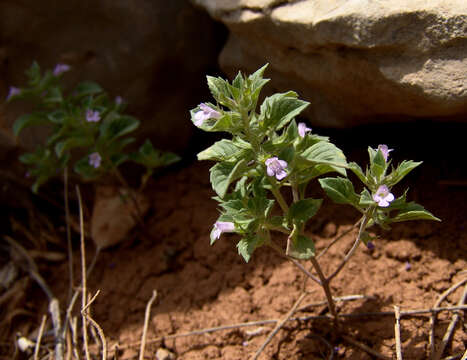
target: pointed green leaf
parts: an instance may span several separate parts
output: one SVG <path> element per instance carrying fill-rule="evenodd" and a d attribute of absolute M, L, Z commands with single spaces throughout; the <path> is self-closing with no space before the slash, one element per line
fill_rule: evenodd
<path fill-rule="evenodd" d="M 94 82 L 90 82 L 88 81 L 86 82 L 82 82 L 78 84 L 75 90 L 76 97 L 77 96 L 82 97 L 90 95 L 95 95 L 100 93 L 104 91 L 103 90 L 100 85 Z"/>
<path fill-rule="evenodd" d="M 290 90 L 289 92 L 276 94 L 266 98 L 260 108 L 260 116 L 259 120 L 263 128 L 267 130 L 271 129 L 278 130 L 287 125 L 290 121 L 304 110 L 309 104 L 308 102 L 298 99 L 296 93 Z"/>
<path fill-rule="evenodd" d="M 391 222 L 399 222 L 413 220 L 427 220 L 440 221 L 442 220 L 436 217 L 428 211 L 424 209 L 424 207 L 414 202 L 412 202 L 405 204 L 407 205 L 404 209 L 400 210 L 398 214 L 395 217 L 391 218 Z"/>
<path fill-rule="evenodd" d="M 297 259 L 303 260 L 307 260 L 315 255 L 315 248 L 313 240 L 307 237 L 302 235 L 298 235 L 295 240 L 290 244 L 292 245 L 289 251 L 289 255 Z"/>
<path fill-rule="evenodd" d="M 381 151 L 379 150 L 378 150 L 370 163 L 370 170 L 373 176 L 375 176 L 379 180 L 384 173 L 386 168 L 386 163 Z"/>
<path fill-rule="evenodd" d="M 131 116 L 125 115 L 121 115 L 119 116 L 109 116 L 104 119 L 100 127 L 100 131 L 101 137 L 107 140 L 112 140 L 127 134 L 135 130 L 139 127 L 140 122 L 135 118 Z"/>
<path fill-rule="evenodd" d="M 364 207 L 364 208 L 375 204 L 375 202 L 372 197 L 369 191 L 365 188 L 364 188 L 360 195 L 359 204 L 360 206 Z"/>
<path fill-rule="evenodd" d="M 199 160 L 214 160 L 221 161 L 230 160 L 231 158 L 235 158 L 242 154 L 245 150 L 237 146 L 230 140 L 223 139 L 215 143 L 210 147 L 201 152 L 197 156 Z"/>
<path fill-rule="evenodd" d="M 61 157 L 65 152 L 73 148 L 80 147 L 90 147 L 93 143 L 93 138 L 85 134 L 77 134 L 70 137 L 63 141 L 58 142 L 55 146 L 55 152 L 57 157 Z"/>
<path fill-rule="evenodd" d="M 320 141 L 307 149 L 302 153 L 300 157 L 303 161 L 307 162 L 311 165 L 316 165 L 320 164 L 329 166 L 332 169 L 340 174 L 345 176 L 346 172 L 345 168 L 347 164 L 345 156 L 342 151 L 333 144 L 329 142 L 325 141 Z M 324 171 L 328 170 L 328 168 L 323 168 Z"/>
<path fill-rule="evenodd" d="M 359 178 L 362 183 L 367 184 L 367 180 L 365 174 L 364 174 L 362 169 L 358 164 L 354 162 L 350 162 L 348 165 L 349 169 Z"/>
<path fill-rule="evenodd" d="M 246 162 L 243 158 L 242 160 L 236 163 L 226 162 L 221 162 L 217 164 L 210 169 L 210 178 L 213 189 L 218 194 L 220 198 L 224 198 L 230 184 L 235 180 L 241 177 L 247 168 Z"/>
<path fill-rule="evenodd" d="M 422 162 L 417 162 L 413 161 L 409 160 L 411 161 L 403 161 L 391 174 L 390 173 L 386 179 L 388 186 L 393 186 L 403 179 L 408 173 L 418 166 L 422 164 Z"/>
<path fill-rule="evenodd" d="M 290 208 L 289 207 L 288 218 L 291 220 L 296 220 L 302 222 L 306 222 L 316 214 L 320 207 L 322 203 L 322 199 L 315 199 L 309 198 L 307 199 L 301 200 L 292 204 Z"/>
<path fill-rule="evenodd" d="M 321 186 L 326 193 L 334 202 L 342 204 L 349 204 L 354 206 L 358 206 L 359 202 L 359 196 L 355 192 L 353 185 L 351 181 L 345 178 L 324 178 L 319 180 Z"/>
<path fill-rule="evenodd" d="M 263 242 L 262 241 L 259 236 L 251 236 L 253 237 L 242 238 L 237 244 L 238 253 L 244 258 L 245 262 L 249 262 L 250 259 L 253 253 L 257 247 L 261 246 Z"/>
<path fill-rule="evenodd" d="M 18 136 L 19 134 L 24 128 L 35 125 L 41 125 L 46 124 L 49 122 L 47 118 L 43 115 L 38 113 L 33 113 L 31 114 L 26 114 L 21 116 L 14 122 L 13 127 L 13 132 L 15 136 Z"/>

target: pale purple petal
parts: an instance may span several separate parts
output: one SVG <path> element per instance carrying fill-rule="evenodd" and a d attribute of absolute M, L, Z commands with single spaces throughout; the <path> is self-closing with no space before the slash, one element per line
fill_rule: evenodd
<path fill-rule="evenodd" d="M 373 242 L 369 241 L 368 241 L 366 245 L 369 250 L 374 250 L 375 248 L 375 246 Z"/>
<path fill-rule="evenodd" d="M 9 91 L 6 100 L 8 100 L 14 96 L 18 95 L 22 92 L 21 91 L 19 88 L 12 86 L 9 89 Z"/>
<path fill-rule="evenodd" d="M 298 125 L 298 132 L 300 136 L 301 137 L 303 138 L 306 134 L 307 132 L 311 132 L 312 129 L 307 127 L 305 123 L 301 122 Z"/>
<path fill-rule="evenodd" d="M 285 169 L 287 166 L 287 162 L 283 160 L 281 160 L 276 157 L 273 157 L 266 160 L 265 163 L 267 167 L 266 171 L 267 171 L 268 176 L 275 176 L 277 180 L 281 180 L 287 176 L 287 172 L 286 174 Z"/>
<path fill-rule="evenodd" d="M 227 222 L 217 221 L 215 226 L 223 232 L 230 232 L 234 230 L 235 229 L 235 225 L 231 222 Z"/>
<path fill-rule="evenodd" d="M 214 224 L 214 228 L 213 233 L 214 238 L 219 239 L 222 233 L 229 232 L 233 232 L 235 231 L 235 227 L 234 223 L 230 222 L 226 222 L 218 221 Z"/>
<path fill-rule="evenodd" d="M 194 124 L 197 126 L 201 126 L 204 122 L 206 120 L 213 118 L 217 119 L 221 117 L 221 113 L 213 109 L 204 103 L 202 103 L 198 106 L 200 110 L 195 113 L 194 118 L 195 119 Z"/>
<path fill-rule="evenodd" d="M 100 166 L 102 158 L 98 152 L 95 152 L 89 155 L 89 164 L 95 168 L 97 168 Z"/>
<path fill-rule="evenodd" d="M 204 113 L 203 111 L 199 111 L 195 113 L 194 118 L 195 119 L 194 124 L 199 127 L 200 126 L 203 124 L 206 119 L 208 119 Z"/>
<path fill-rule="evenodd" d="M 116 96 L 114 101 L 116 101 L 114 102 L 118 105 L 121 105 L 123 102 L 123 98 L 120 96 Z"/>
<path fill-rule="evenodd" d="M 280 181 L 281 180 L 287 176 L 287 173 L 283 170 L 282 170 L 276 173 L 276 179 Z"/>
<path fill-rule="evenodd" d="M 97 122 L 101 120 L 100 113 L 97 111 L 95 111 L 88 109 L 86 113 L 86 120 L 89 122 Z"/>
<path fill-rule="evenodd" d="M 53 75 L 56 76 L 58 76 L 65 72 L 69 71 L 72 68 L 68 65 L 66 64 L 62 64 L 60 63 L 56 65 L 53 71 Z"/>
<path fill-rule="evenodd" d="M 389 152 L 393 151 L 395 149 L 389 149 L 387 145 L 383 144 L 379 144 L 381 145 L 378 145 L 378 150 L 381 151 L 382 155 L 386 162 L 387 162 L 389 154 Z"/>
<path fill-rule="evenodd" d="M 387 207 L 391 204 L 388 204 L 394 200 L 394 196 L 391 192 L 390 194 L 388 187 L 385 185 L 381 185 L 373 196 L 373 200 L 378 203 L 379 207 Z"/>

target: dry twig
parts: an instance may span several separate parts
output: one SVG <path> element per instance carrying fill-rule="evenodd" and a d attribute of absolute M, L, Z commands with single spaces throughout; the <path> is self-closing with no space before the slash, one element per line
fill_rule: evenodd
<path fill-rule="evenodd" d="M 86 360 L 90 360 L 87 329 L 87 315 L 86 311 L 87 295 L 86 257 L 85 253 L 84 230 L 84 226 L 83 211 L 81 195 L 78 185 L 76 188 L 79 206 L 80 234 L 81 263 L 82 275 L 82 312 L 81 310 L 82 318 L 82 328 L 84 348 L 85 352 Z"/>
<path fill-rule="evenodd" d="M 34 353 L 34 360 L 38 360 L 39 358 L 39 353 L 41 341 L 43 334 L 47 317 L 46 315 L 43 315 L 40 326 L 38 336 L 36 340 L 35 348 Z"/>
<path fill-rule="evenodd" d="M 252 359 L 255 360 L 257 359 L 265 348 L 276 334 L 284 325 L 287 321 L 289 321 L 291 317 L 295 312 L 297 308 L 300 304 L 307 294 L 308 293 L 302 293 L 293 306 L 282 320 L 278 321 L 275 327 L 270 333 L 265 341 L 255 354 Z"/>
<path fill-rule="evenodd" d="M 461 281 L 455 284 L 441 294 L 438 298 L 433 308 L 435 309 L 439 308 L 439 307 L 444 300 L 458 288 L 467 282 L 467 278 L 466 278 Z M 429 343 L 430 351 L 432 358 L 435 354 L 435 337 L 434 330 L 436 322 L 436 317 L 437 313 L 433 312 L 430 318 L 430 330 Z"/>
<path fill-rule="evenodd" d="M 434 357 L 435 360 L 439 360 L 443 354 L 445 350 L 447 345 L 450 341 L 455 328 L 460 317 L 460 316 L 459 312 L 456 312 L 453 316 L 451 321 L 442 340 L 441 345 Z M 464 304 L 467 298 L 467 285 L 466 285 L 462 294 L 458 302 L 458 306 L 460 306 Z"/>
<path fill-rule="evenodd" d="M 402 360 L 401 338 L 400 329 L 400 309 L 398 306 L 394 306 L 395 314 L 395 336 L 396 350 L 397 360 Z"/>
<path fill-rule="evenodd" d="M 151 297 L 146 306 L 145 314 L 144 323 L 141 341 L 139 360 L 143 360 L 144 358 L 145 347 L 146 343 L 147 331 L 150 314 L 151 307 L 153 303 L 157 297 L 157 291 L 155 290 L 154 289 Z"/>
<path fill-rule="evenodd" d="M 342 335 L 342 339 L 343 339 L 350 344 L 357 347 L 374 356 L 379 359 L 386 360 L 391 360 L 391 358 L 387 357 L 372 349 L 366 345 L 348 336 L 344 335 Z"/>

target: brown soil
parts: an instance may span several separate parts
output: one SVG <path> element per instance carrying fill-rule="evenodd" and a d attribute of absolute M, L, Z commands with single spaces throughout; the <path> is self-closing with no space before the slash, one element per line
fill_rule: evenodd
<path fill-rule="evenodd" d="M 302 305 L 324 300 L 324 293 L 313 281 L 305 281 L 305 276 L 292 264 L 267 248 L 257 250 L 248 265 L 236 252 L 236 235 L 225 235 L 213 246 L 209 246 L 209 234 L 218 212 L 209 181 L 208 169 L 211 164 L 195 163 L 167 173 L 157 179 L 148 191 L 153 211 L 147 219 L 147 232 L 152 238 L 141 237 L 103 252 L 88 284 L 90 292 L 101 291 L 92 308 L 93 318 L 103 327 L 112 351 L 118 342 L 120 360 L 137 358 L 146 304 L 155 288 L 158 292 L 148 327 L 148 340 L 167 335 L 218 326 L 259 320 L 283 318 L 305 288 L 309 292 Z M 440 223 L 424 221 L 409 222 L 395 226 L 388 232 L 377 231 L 379 237 L 372 252 L 361 246 L 345 268 L 331 284 L 335 296 L 363 294 L 369 298 L 338 303 L 338 313 L 354 315 L 342 320 L 340 334 L 334 331 L 328 320 L 290 321 L 278 333 L 258 359 L 328 359 L 332 350 L 336 352 L 334 358 L 345 359 L 374 359 L 371 355 L 345 340 L 348 336 L 390 358 L 395 358 L 394 315 L 357 317 L 361 313 L 393 311 L 396 304 L 403 310 L 431 308 L 442 292 L 467 276 L 467 241 L 465 207 L 467 200 L 467 186 L 456 172 L 443 173 L 445 164 L 435 158 L 415 171 L 404 185 L 410 186 L 409 198 L 420 203 L 444 221 Z M 265 340 L 273 325 L 260 325 L 156 342 L 147 344 L 146 358 L 155 359 L 156 350 L 163 347 L 174 353 L 177 359 L 249 359 Z M 306 232 L 315 239 L 317 251 L 322 250 L 338 235 L 350 229 L 359 216 L 351 207 L 338 206 L 326 201 Z M 426 359 L 428 351 L 429 317 L 425 316 L 403 317 L 401 321 L 403 359 Z M 339 263 L 357 235 L 355 228 L 327 252 L 321 261 L 325 272 L 330 273 Z M 462 330 L 463 323 L 457 329 L 445 355 L 465 352 L 467 336 Z M 66 294 L 66 263 L 49 278 L 58 293 Z M 443 311 L 435 328 L 436 339 L 438 344 L 447 329 L 452 314 Z M 463 290 L 463 285 L 450 296 L 441 306 L 456 305 Z M 327 315 L 326 306 L 322 305 L 296 315 Z M 351 161 L 362 156 L 362 150 L 344 149 Z M 277 241 L 283 244 L 285 239 L 278 237 Z M 456 180 L 446 185 L 443 180 Z M 89 245 L 89 258 L 93 250 Z"/>

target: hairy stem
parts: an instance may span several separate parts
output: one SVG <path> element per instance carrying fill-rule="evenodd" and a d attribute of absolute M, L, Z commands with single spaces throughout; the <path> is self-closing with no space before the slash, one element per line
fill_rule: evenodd
<path fill-rule="evenodd" d="M 328 276 L 327 280 L 330 281 L 340 272 L 351 257 L 355 251 L 359 244 L 361 239 L 361 236 L 367 225 L 370 218 L 369 214 L 368 213 L 363 215 L 360 225 L 359 231 L 356 239 L 352 247 L 336 270 L 329 276 Z"/>
<path fill-rule="evenodd" d="M 321 285 L 325 293 L 329 309 L 330 312 L 334 320 L 335 325 L 337 326 L 337 314 L 335 306 L 335 302 L 334 302 L 329 284 L 330 280 L 326 278 L 323 272 L 319 263 L 316 259 L 315 257 L 311 257 L 310 260 L 317 273 L 321 283 Z"/>

